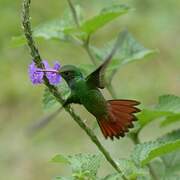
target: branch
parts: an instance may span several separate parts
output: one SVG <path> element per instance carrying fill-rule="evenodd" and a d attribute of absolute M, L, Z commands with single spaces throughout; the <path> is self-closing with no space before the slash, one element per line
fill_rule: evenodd
<path fill-rule="evenodd" d="M 89 56 L 91 60 L 94 65 L 98 65 L 96 60 L 92 52 L 91 51 L 89 43 L 90 43 L 90 36 L 89 34 L 87 39 L 83 44 L 83 46 Z"/>
<path fill-rule="evenodd" d="M 75 6 L 74 8 L 72 1 L 71 3 L 71 0 L 67 0 L 68 2 L 68 4 L 70 8 L 75 22 L 78 28 L 80 26 L 78 16 L 76 12 Z"/>
<path fill-rule="evenodd" d="M 42 68 L 43 68 L 42 61 L 40 54 L 37 47 L 36 47 L 32 34 L 30 19 L 29 9 L 30 9 L 31 0 L 24 0 L 23 2 L 22 19 L 22 23 L 24 31 L 25 36 L 30 50 L 30 52 L 34 62 L 36 63 L 36 65 Z M 109 153 L 103 146 L 97 138 L 92 130 L 86 126 L 82 119 L 76 114 L 71 106 L 67 106 L 66 108 L 65 106 L 65 111 L 69 113 L 69 114 L 76 123 L 84 130 L 91 140 L 95 143 L 98 148 L 103 154 L 107 160 L 114 168 L 118 172 L 121 174 L 123 179 L 126 180 L 127 180 L 125 176 L 124 176 L 116 163 L 112 158 Z M 52 94 L 53 94 L 57 101 L 62 105 L 64 101 L 63 100 L 61 95 L 58 91 L 58 89 L 54 86 L 49 84 L 48 80 L 45 77 L 44 82 L 44 83 Z"/>

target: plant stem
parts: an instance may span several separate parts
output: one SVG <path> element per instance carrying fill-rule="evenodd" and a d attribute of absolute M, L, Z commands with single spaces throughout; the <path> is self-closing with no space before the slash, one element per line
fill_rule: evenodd
<path fill-rule="evenodd" d="M 43 68 L 43 65 L 41 57 L 37 47 L 36 47 L 32 34 L 30 19 L 29 9 L 30 9 L 31 0 L 23 0 L 22 20 L 22 24 L 24 29 L 24 33 L 30 50 L 30 52 L 34 62 L 36 63 L 36 65 L 42 68 Z M 93 131 L 89 128 L 88 128 L 80 117 L 76 114 L 71 106 L 66 106 L 65 108 L 66 112 L 68 112 L 72 118 L 86 133 L 89 137 L 94 143 L 102 153 L 105 157 L 108 162 L 112 165 L 117 172 L 121 174 L 123 179 L 126 180 L 128 179 L 123 175 L 121 170 L 116 163 L 112 158 L 109 153 L 103 146 L 95 135 Z M 47 78 L 44 78 L 44 83 L 52 94 L 53 94 L 57 101 L 62 105 L 64 102 L 61 95 L 58 91 L 58 89 L 54 86 L 49 84 L 49 82 Z"/>
<path fill-rule="evenodd" d="M 80 27 L 78 16 L 76 12 L 76 10 L 72 2 L 70 1 L 72 0 L 67 0 L 70 8 L 75 22 L 78 28 L 79 27 Z"/>
<path fill-rule="evenodd" d="M 90 58 L 94 65 L 98 65 L 96 59 L 95 59 L 93 54 L 92 53 L 89 45 L 90 39 L 90 34 L 87 39 L 83 44 L 83 46 Z"/>

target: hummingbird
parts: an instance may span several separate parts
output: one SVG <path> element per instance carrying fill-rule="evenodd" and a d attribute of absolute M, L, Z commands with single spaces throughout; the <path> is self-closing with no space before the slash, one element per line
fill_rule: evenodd
<path fill-rule="evenodd" d="M 129 128 L 133 128 L 133 121 L 137 120 L 136 116 L 133 114 L 141 111 L 136 106 L 140 104 L 137 100 L 116 99 L 110 100 L 106 100 L 100 90 L 101 89 L 105 88 L 106 84 L 105 79 L 105 73 L 106 69 L 118 47 L 120 40 L 122 43 L 123 38 L 119 38 L 116 42 L 110 54 L 108 55 L 100 66 L 87 76 L 85 77 L 79 68 L 73 65 L 65 65 L 60 68 L 59 73 L 66 82 L 71 91 L 70 96 L 65 100 L 64 107 L 70 104 L 74 103 L 79 104 L 84 106 L 88 112 L 95 116 L 103 135 L 107 139 L 108 137 L 113 140 L 114 137 L 118 139 L 125 136 L 125 133 L 129 131 Z"/>

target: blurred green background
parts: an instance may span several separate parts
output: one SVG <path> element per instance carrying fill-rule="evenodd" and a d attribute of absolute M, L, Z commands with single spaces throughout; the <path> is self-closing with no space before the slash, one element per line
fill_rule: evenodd
<path fill-rule="evenodd" d="M 44 129 L 34 136 L 29 138 L 26 134 L 27 127 L 44 115 L 50 113 L 43 110 L 42 103 L 43 86 L 32 86 L 27 74 L 27 67 L 31 60 L 27 47 L 23 47 L 13 48 L 11 41 L 12 37 L 22 34 L 21 21 L 21 0 L 0 0 L 0 21 L 1 25 L 0 32 L 0 113 L 0 179 L 13 180 L 41 180 L 50 179 L 59 174 L 64 175 L 70 172 L 66 167 L 51 163 L 49 160 L 55 155 L 59 153 L 66 154 L 73 154 L 81 152 L 98 153 L 97 149 L 91 142 L 86 135 L 64 111 L 51 123 Z M 179 74 L 180 64 L 180 52 L 179 48 L 180 42 L 180 1 L 176 0 L 166 0 L 162 1 L 152 0 L 125 0 L 121 1 L 97 0 L 74 0 L 82 5 L 85 9 L 88 17 L 94 15 L 104 6 L 113 2 L 119 2 L 126 3 L 135 8 L 135 10 L 120 18 L 96 33 L 92 41 L 99 46 L 115 36 L 115 34 L 126 26 L 141 43 L 146 47 L 155 49 L 159 49 L 159 53 L 143 60 L 125 66 L 116 76 L 113 82 L 116 87 L 116 92 L 120 98 L 135 98 L 141 101 L 144 106 L 150 106 L 157 102 L 159 96 L 165 94 L 171 94 L 180 95 L 180 78 Z M 42 57 L 50 61 L 59 60 L 61 64 L 69 64 L 90 63 L 89 58 L 83 49 L 62 42 L 41 40 L 38 44 Z M 34 0 L 32 3 L 31 13 L 33 26 L 61 16 L 64 9 L 68 7 L 66 0 L 53 0 L 49 1 L 39 0 Z M 127 157 L 133 147 L 131 141 L 127 138 L 117 141 L 105 141 L 97 129 L 97 134 L 103 143 L 115 158 L 120 157 Z M 144 129 L 140 135 L 142 141 L 149 140 L 154 138 L 170 130 L 166 128 L 159 130 L 158 123 L 153 122 L 150 126 Z M 95 119 L 81 107 L 74 106 L 78 113 L 85 119 L 90 121 Z M 109 164 L 101 169 L 101 173 L 106 174 L 108 170 L 112 170 Z M 108 93 L 104 91 L 107 97 L 110 98 Z"/>

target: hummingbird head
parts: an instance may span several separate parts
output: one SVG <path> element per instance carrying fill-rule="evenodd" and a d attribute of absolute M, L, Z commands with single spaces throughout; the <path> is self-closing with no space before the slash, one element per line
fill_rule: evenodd
<path fill-rule="evenodd" d="M 84 77 L 83 76 L 83 75 L 80 70 L 80 68 L 79 70 L 76 66 L 70 65 L 65 65 L 64 67 L 63 65 L 59 71 L 59 73 L 67 83 L 71 81 L 76 79 Z"/>

